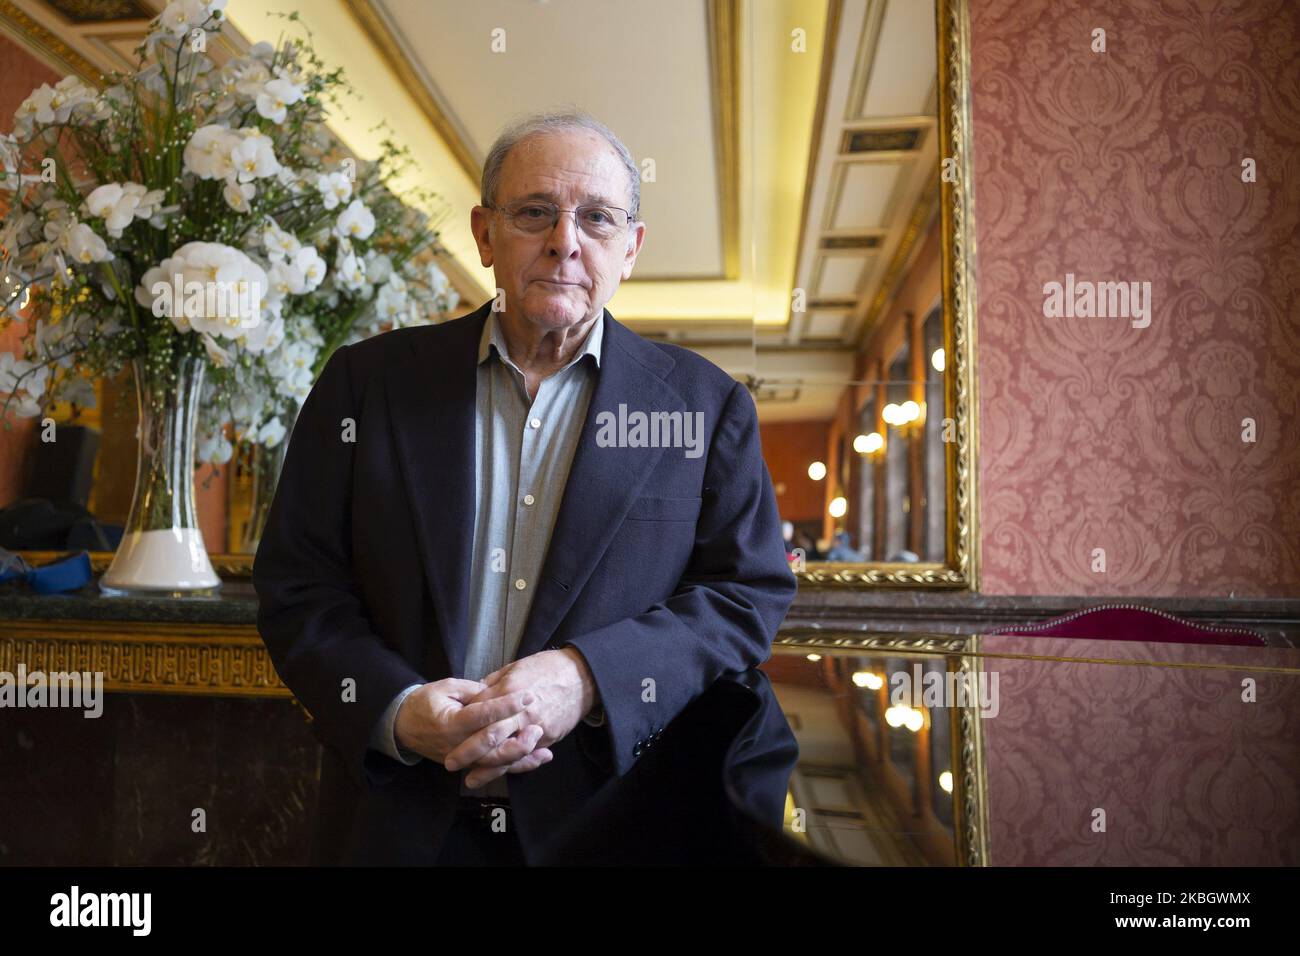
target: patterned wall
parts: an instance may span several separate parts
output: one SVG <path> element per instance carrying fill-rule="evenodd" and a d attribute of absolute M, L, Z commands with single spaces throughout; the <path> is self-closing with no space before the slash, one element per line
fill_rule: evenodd
<path fill-rule="evenodd" d="M 1119 4 L 1095 0 L 971 0 L 979 352 L 982 588 L 993 593 L 1295 596 L 1300 593 L 1300 7 L 1292 0 L 1164 0 Z M 1043 284 L 1071 274 L 1088 281 L 1150 281 L 1153 307 L 1148 328 L 1124 318 L 1044 318 Z M 1257 182 L 1242 182 L 1244 158 L 1255 159 Z M 1091 50 L 1096 28 L 1105 28 L 1106 53 Z M 1246 417 L 1256 421 L 1256 442 L 1241 440 Z M 1096 548 L 1105 549 L 1106 571 L 1092 570 Z"/>
<path fill-rule="evenodd" d="M 1038 636 L 986 638 L 984 665 L 997 671 L 999 711 L 984 723 L 987 766 L 990 859 L 996 866 L 1295 866 L 1300 864 L 1300 736 L 1300 679 L 1293 673 L 1268 673 L 1245 669 L 1242 662 L 1260 659 L 1254 649 L 1200 645 L 1167 645 L 1161 659 L 1181 666 L 1064 662 L 999 657 L 1041 653 Z M 1134 662 L 1149 654 L 1149 645 L 1099 640 L 1056 640 L 1052 652 L 1068 658 Z M 1300 651 L 1272 649 L 1272 664 L 1293 668 L 1300 664 Z M 1254 703 L 1243 700 L 1243 677 L 1256 680 Z"/>

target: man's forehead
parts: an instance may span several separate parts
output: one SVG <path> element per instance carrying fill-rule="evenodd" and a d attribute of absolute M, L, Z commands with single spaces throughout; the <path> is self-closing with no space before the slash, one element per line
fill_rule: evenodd
<path fill-rule="evenodd" d="M 561 138 L 563 134 L 530 136 L 511 150 L 504 165 L 503 177 L 534 198 L 556 198 L 541 195 L 577 177 L 585 181 L 577 185 L 591 191 L 590 198 L 594 200 L 613 201 L 618 185 L 625 176 L 621 163 L 609 144 L 599 137 Z"/>

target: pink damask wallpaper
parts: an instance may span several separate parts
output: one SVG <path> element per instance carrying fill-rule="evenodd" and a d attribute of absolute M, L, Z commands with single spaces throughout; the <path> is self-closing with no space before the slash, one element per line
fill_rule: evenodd
<path fill-rule="evenodd" d="M 984 639 L 982 665 L 998 674 L 998 712 L 983 724 L 987 768 L 990 860 L 997 866 L 1153 866 L 1300 865 L 1300 751 L 1294 746 L 1300 731 L 1300 676 L 1251 668 L 1259 653 L 1251 648 L 1052 639 L 1052 655 L 1089 662 L 1024 659 L 1043 650 L 1041 637 L 993 636 Z M 1300 665 L 1300 650 L 1277 650 L 1270 663 L 1279 668 Z M 1130 662 L 1155 659 L 1159 664 L 1099 663 L 1104 660 Z"/>
<path fill-rule="evenodd" d="M 991 593 L 1300 596 L 1300 75 L 1300 4 L 1290 0 L 970 0 L 977 252 L 982 589 Z M 1150 283 L 1149 326 L 1142 317 L 1044 317 L 1044 283 L 1069 281 Z M 1254 182 L 1243 182 L 1245 160 L 1253 160 Z"/>

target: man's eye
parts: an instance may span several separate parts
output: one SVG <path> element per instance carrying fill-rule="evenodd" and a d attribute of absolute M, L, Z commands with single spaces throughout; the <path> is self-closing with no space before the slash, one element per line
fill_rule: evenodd
<path fill-rule="evenodd" d="M 602 225 L 612 222 L 612 217 L 605 209 L 592 209 L 585 212 L 585 218 L 594 224 Z"/>
<path fill-rule="evenodd" d="M 549 210 L 545 207 L 538 205 L 526 205 L 520 209 L 518 214 L 523 217 L 528 218 L 540 219 L 549 215 Z"/>

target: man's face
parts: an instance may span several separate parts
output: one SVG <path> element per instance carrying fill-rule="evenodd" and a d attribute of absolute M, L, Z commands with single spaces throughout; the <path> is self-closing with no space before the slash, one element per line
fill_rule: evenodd
<path fill-rule="evenodd" d="M 484 266 L 493 266 L 497 287 L 506 293 L 505 310 L 548 331 L 581 323 L 600 314 L 622 280 L 629 278 L 644 237 L 645 223 L 630 223 L 622 235 L 602 242 L 580 231 L 571 212 L 562 212 L 554 228 L 530 235 L 515 229 L 504 215 L 477 205 L 472 212 L 472 227 Z M 495 205 L 503 207 L 523 198 L 544 198 L 569 211 L 585 203 L 602 202 L 628 210 L 631 202 L 628 174 L 611 146 L 593 130 L 575 129 L 531 136 L 513 147 L 503 165 Z"/>

